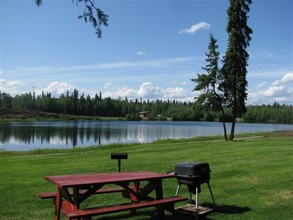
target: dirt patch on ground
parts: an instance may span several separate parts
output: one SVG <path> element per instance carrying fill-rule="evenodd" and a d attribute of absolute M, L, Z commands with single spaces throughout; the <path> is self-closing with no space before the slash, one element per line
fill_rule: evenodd
<path fill-rule="evenodd" d="M 278 191 L 273 191 L 273 192 L 271 191 L 267 194 L 270 195 L 270 199 L 269 197 L 265 202 L 267 205 L 274 205 L 281 202 L 292 200 L 293 196 L 293 191 L 291 190 L 281 190 L 283 191 L 276 190 Z"/>
<path fill-rule="evenodd" d="M 275 131 L 267 134 L 266 136 L 269 137 L 292 137 L 293 135 L 293 130 L 289 130 L 285 131 Z"/>

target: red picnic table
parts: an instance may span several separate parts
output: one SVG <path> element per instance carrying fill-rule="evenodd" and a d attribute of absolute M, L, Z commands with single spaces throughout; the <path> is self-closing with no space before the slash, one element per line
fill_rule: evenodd
<path fill-rule="evenodd" d="M 178 196 L 167 197 L 163 198 L 163 189 L 162 180 L 168 178 L 173 178 L 175 175 L 144 171 L 140 171 L 138 172 L 104 173 L 94 174 L 63 175 L 59 176 L 45 176 L 45 179 L 51 182 L 57 186 L 57 190 L 51 198 L 54 198 L 55 210 L 55 220 L 60 219 L 61 212 L 70 219 L 90 219 L 91 216 L 130 210 L 135 210 L 139 208 L 149 207 L 153 206 L 156 207 L 161 220 L 164 216 L 164 210 L 174 211 L 174 203 L 188 200 L 187 198 Z M 113 185 L 113 184 L 118 186 L 123 192 L 124 197 L 129 198 L 130 202 L 125 204 L 117 204 L 109 206 L 105 206 L 94 208 L 81 209 L 80 204 L 92 195 L 106 192 L 110 192 L 109 187 L 103 188 L 106 185 Z M 155 192 L 155 196 L 150 197 L 151 192 Z M 112 192 L 118 192 L 116 187 Z M 141 184 L 141 182 L 145 182 L 145 184 Z M 41 194 L 38 195 L 42 198 Z"/>

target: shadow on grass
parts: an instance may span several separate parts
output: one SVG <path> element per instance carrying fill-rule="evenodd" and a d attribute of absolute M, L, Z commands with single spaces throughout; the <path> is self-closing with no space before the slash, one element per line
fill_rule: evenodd
<path fill-rule="evenodd" d="M 102 216 L 93 218 L 93 220 L 117 220 L 130 219 L 149 220 L 162 220 L 162 219 L 158 217 L 157 212 L 156 210 L 148 210 L 144 211 L 139 211 L 138 210 L 137 215 L 130 215 L 130 213 L 129 212 L 119 213 L 115 216 Z M 164 220 L 195 220 L 195 216 L 190 216 L 178 214 L 166 214 L 168 213 L 166 210 Z M 205 217 L 206 216 L 201 216 L 198 220 L 212 220 Z"/>
<path fill-rule="evenodd" d="M 221 205 L 214 207 L 214 205 L 209 203 L 205 203 L 201 206 L 208 207 L 213 208 L 213 209 L 212 213 L 231 214 L 243 214 L 243 213 L 251 211 L 252 210 L 248 207 L 241 207 L 234 205 Z M 144 220 L 162 220 L 157 216 L 157 212 L 155 208 L 154 210 L 137 210 L 137 214 L 135 219 Z M 111 216 L 107 215 L 94 218 L 96 220 L 112 220 L 133 219 L 134 216 L 132 214 L 131 216 L 129 212 L 121 212 L 114 216 Z M 166 213 L 164 220 L 194 220 L 196 219 L 194 215 L 190 215 L 176 214 L 177 213 L 171 214 L 167 214 L 169 212 L 164 212 Z M 214 219 L 207 216 L 211 213 L 209 213 L 202 215 L 198 216 L 198 220 L 209 220 Z"/>
<path fill-rule="evenodd" d="M 220 205 L 222 206 L 217 206 L 215 210 L 215 212 L 219 213 L 228 214 L 241 214 L 247 212 L 251 210 L 249 207 L 241 207 L 233 205 Z"/>

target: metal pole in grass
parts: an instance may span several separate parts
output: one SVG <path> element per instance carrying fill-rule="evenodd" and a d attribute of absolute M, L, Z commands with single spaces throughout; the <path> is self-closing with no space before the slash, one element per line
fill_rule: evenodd
<path fill-rule="evenodd" d="M 118 172 L 121 172 L 121 160 L 124 159 L 128 159 L 128 153 L 111 153 L 111 159 L 117 159 L 118 161 Z"/>

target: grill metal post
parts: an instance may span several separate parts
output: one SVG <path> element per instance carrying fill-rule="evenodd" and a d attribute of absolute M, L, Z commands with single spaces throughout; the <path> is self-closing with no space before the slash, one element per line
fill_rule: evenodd
<path fill-rule="evenodd" d="M 196 204 L 195 203 L 196 210 L 196 215 L 197 217 L 199 212 L 198 209 L 198 187 L 196 187 L 196 202 L 195 200 Z"/>
<path fill-rule="evenodd" d="M 176 197 L 178 195 L 181 185 L 182 184 L 178 184 L 175 195 Z"/>
<path fill-rule="evenodd" d="M 207 183 L 208 187 L 208 188 L 210 192 L 211 198 L 212 196 L 213 204 L 216 205 L 216 203 L 211 189 L 209 182 Z"/>

